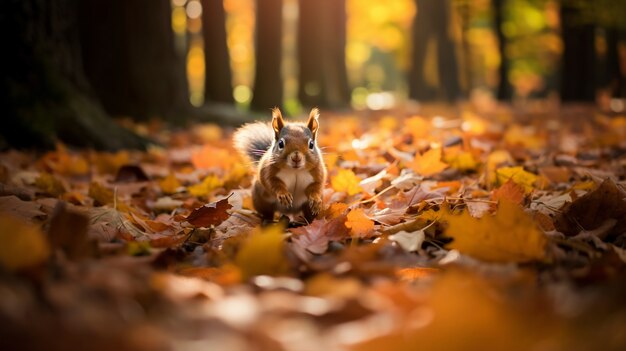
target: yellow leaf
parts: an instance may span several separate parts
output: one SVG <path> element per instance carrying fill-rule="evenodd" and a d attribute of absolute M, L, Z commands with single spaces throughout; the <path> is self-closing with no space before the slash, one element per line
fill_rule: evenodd
<path fill-rule="evenodd" d="M 547 242 L 545 235 L 539 231 L 532 219 L 517 205 L 505 200 L 500 202 L 497 213 L 492 216 L 484 216 L 478 219 L 472 218 L 466 210 L 460 215 L 447 214 L 443 216 L 449 223 L 445 233 L 454 239 L 450 247 L 463 253 L 485 261 L 498 262 L 525 262 L 535 260 L 542 260 L 546 258 L 545 250 Z"/>
<path fill-rule="evenodd" d="M 529 193 L 534 189 L 534 185 L 538 178 L 535 174 L 526 171 L 520 166 L 515 167 L 503 167 L 496 170 L 496 181 L 498 185 L 504 184 L 510 180 L 523 187 L 525 192 L 525 193 Z"/>
<path fill-rule="evenodd" d="M 466 151 L 457 151 L 444 157 L 445 162 L 449 164 L 451 167 L 461 171 L 466 171 L 478 169 L 479 163 L 471 153 Z"/>
<path fill-rule="evenodd" d="M 502 150 L 498 150 L 493 152 L 488 156 L 486 166 L 486 171 L 487 183 L 490 184 L 496 183 L 496 170 L 500 167 L 507 164 L 513 162 L 512 157 L 509 152 Z"/>
<path fill-rule="evenodd" d="M 130 163 L 130 155 L 128 151 L 122 151 L 115 153 L 104 153 L 106 152 L 96 153 L 92 154 L 91 161 L 96 167 L 99 173 L 104 174 L 113 174 L 117 173 L 120 168 L 125 165 Z"/>
<path fill-rule="evenodd" d="M 545 136 L 539 135 L 537 130 L 532 127 L 523 127 L 518 125 L 514 125 L 509 127 L 505 134 L 503 138 L 506 143 L 513 146 L 518 145 L 522 146 L 529 149 L 541 149 L 545 147 L 546 141 Z"/>
<path fill-rule="evenodd" d="M 0 243 L 0 265 L 9 271 L 14 271 L 34 266 L 44 261 L 48 258 L 50 251 L 49 243 L 44 236 L 39 227 L 4 214 L 0 214 Z"/>
<path fill-rule="evenodd" d="M 342 192 L 346 192 L 350 196 L 360 193 L 363 190 L 359 184 L 361 179 L 355 175 L 353 171 L 344 169 L 341 169 L 336 176 L 331 179 L 331 185 L 335 191 Z"/>
<path fill-rule="evenodd" d="M 122 212 L 130 212 L 131 208 L 127 205 L 123 203 L 116 198 L 114 194 L 111 190 L 96 182 L 91 182 L 88 192 L 88 196 L 94 199 L 95 203 L 99 205 L 113 205 L 117 209 Z"/>
<path fill-rule="evenodd" d="M 176 177 L 174 173 L 170 173 L 169 175 L 160 181 L 159 180 L 159 185 L 164 194 L 173 194 L 177 192 L 178 190 L 182 185 L 181 184 Z"/>
<path fill-rule="evenodd" d="M 405 128 L 413 135 L 414 141 L 418 140 L 428 135 L 430 128 L 430 124 L 423 118 L 419 116 L 414 116 L 405 120 Z"/>
<path fill-rule="evenodd" d="M 242 278 L 246 280 L 258 275 L 283 275 L 289 273 L 289 265 L 284 252 L 284 229 L 277 225 L 268 227 L 262 230 L 257 229 L 252 234 L 245 242 L 235 258 L 235 262 L 241 271 Z"/>
<path fill-rule="evenodd" d="M 218 168 L 228 170 L 237 162 L 240 162 L 238 158 L 234 157 L 230 151 L 224 148 L 219 148 L 208 145 L 203 146 L 203 147 L 192 152 L 191 161 L 194 166 L 199 169 L 207 169 Z"/>
<path fill-rule="evenodd" d="M 195 196 L 207 196 L 214 190 L 222 186 L 224 182 L 217 177 L 218 176 L 213 175 L 209 175 L 199 184 L 193 185 L 188 187 L 188 191 Z"/>
<path fill-rule="evenodd" d="M 48 173 L 41 173 L 35 181 L 35 185 L 45 193 L 54 197 L 60 196 L 66 192 L 65 187 L 62 182 L 52 175 Z"/>
<path fill-rule="evenodd" d="M 428 176 L 436 174 L 442 171 L 448 167 L 448 164 L 441 161 L 441 148 L 433 148 L 421 155 L 416 155 L 412 162 L 408 165 L 412 170 L 418 174 L 425 176 Z"/>
<path fill-rule="evenodd" d="M 373 231 L 374 227 L 374 222 L 366 216 L 363 209 L 356 209 L 349 212 L 346 219 L 345 226 L 351 230 L 352 236 L 357 237 L 366 237 Z"/>

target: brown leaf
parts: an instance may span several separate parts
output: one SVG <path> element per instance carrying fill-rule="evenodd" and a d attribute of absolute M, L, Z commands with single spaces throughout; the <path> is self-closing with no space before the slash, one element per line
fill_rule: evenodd
<path fill-rule="evenodd" d="M 492 198 L 494 201 L 498 201 L 504 199 L 517 204 L 521 204 L 523 202 L 525 194 L 524 188 L 510 179 L 499 188 L 493 191 Z"/>
<path fill-rule="evenodd" d="M 232 205 L 228 202 L 228 198 L 223 199 L 200 207 L 193 210 L 191 214 L 186 219 L 189 223 L 197 227 L 204 227 L 217 226 L 230 217 L 228 210 L 232 208 Z"/>
<path fill-rule="evenodd" d="M 608 235 L 609 241 L 612 235 L 616 235 L 626 231 L 626 223 L 624 219 L 626 216 L 626 193 L 621 189 L 610 179 L 605 179 L 596 189 L 577 199 L 571 203 L 566 204 L 562 211 L 555 219 L 555 226 L 557 230 L 567 235 L 571 236 L 575 235 L 584 230 L 590 231 L 599 227 L 608 219 L 614 219 L 618 221 L 612 231 Z"/>
<path fill-rule="evenodd" d="M 136 165 L 122 165 L 117 172 L 114 182 L 117 183 L 133 182 L 137 182 L 148 181 L 149 179 L 145 172 L 140 166 Z"/>
<path fill-rule="evenodd" d="M 41 205 L 31 201 L 21 201 L 18 197 L 14 196 L 4 196 L 0 198 L 0 211 L 22 219 L 30 220 L 39 219 L 44 219 L 47 215 L 41 209 Z"/>
<path fill-rule="evenodd" d="M 313 254 L 321 254 L 325 253 L 331 240 L 339 240 L 345 238 L 348 233 L 348 229 L 344 224 L 345 220 L 345 216 L 330 220 L 322 219 L 315 220 L 310 224 L 306 226 L 290 229 L 293 234 L 291 238 L 293 244 L 294 252 L 302 259 L 307 261 L 310 257 L 307 251 Z"/>
<path fill-rule="evenodd" d="M 94 255 L 96 246 L 94 241 L 88 240 L 87 233 L 89 218 L 82 214 L 68 210 L 65 202 L 59 201 L 56 206 L 52 215 L 48 232 L 50 242 L 52 249 L 61 249 L 69 260 L 77 260 Z"/>

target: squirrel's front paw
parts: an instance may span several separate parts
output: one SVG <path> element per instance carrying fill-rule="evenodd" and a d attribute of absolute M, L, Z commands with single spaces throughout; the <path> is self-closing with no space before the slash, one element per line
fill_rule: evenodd
<path fill-rule="evenodd" d="M 322 199 L 318 196 L 311 196 L 313 197 L 309 197 L 308 202 L 309 207 L 312 215 L 316 215 L 321 211 L 322 203 Z"/>
<path fill-rule="evenodd" d="M 291 193 L 287 192 L 277 193 L 277 198 L 280 204 L 284 207 L 291 207 L 293 202 L 293 197 Z"/>

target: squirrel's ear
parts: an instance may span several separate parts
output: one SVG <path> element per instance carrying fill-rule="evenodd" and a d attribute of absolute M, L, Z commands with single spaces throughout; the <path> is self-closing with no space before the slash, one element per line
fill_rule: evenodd
<path fill-rule="evenodd" d="M 318 122 L 319 116 L 319 109 L 317 108 L 313 108 L 310 113 L 309 116 L 307 123 L 307 127 L 309 128 L 313 135 L 314 140 L 315 139 L 319 125 L 319 120 Z"/>
<path fill-rule="evenodd" d="M 272 109 L 272 126 L 275 132 L 276 137 L 278 138 L 278 136 L 285 124 L 280 110 L 278 110 L 280 109 L 276 107 Z"/>

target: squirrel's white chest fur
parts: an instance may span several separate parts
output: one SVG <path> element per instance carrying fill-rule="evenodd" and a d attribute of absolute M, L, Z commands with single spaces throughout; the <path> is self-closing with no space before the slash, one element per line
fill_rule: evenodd
<path fill-rule="evenodd" d="M 277 177 L 285 183 L 288 190 L 293 195 L 293 208 L 299 208 L 307 199 L 305 190 L 314 180 L 309 170 L 303 169 L 295 169 L 290 168 L 281 170 L 277 173 Z"/>

